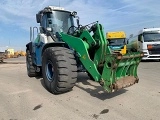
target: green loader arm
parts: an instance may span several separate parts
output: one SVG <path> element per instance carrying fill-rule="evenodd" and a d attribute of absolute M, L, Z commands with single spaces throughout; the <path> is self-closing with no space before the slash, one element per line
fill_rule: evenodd
<path fill-rule="evenodd" d="M 75 32 L 78 34 L 70 35 L 64 33 L 60 33 L 60 35 L 61 39 L 73 49 L 76 51 L 79 56 L 79 58 L 83 65 L 86 69 L 88 73 L 92 76 L 94 80 L 100 83 L 103 87 L 103 88 L 109 92 L 112 92 L 132 85 L 138 82 L 137 69 L 138 65 L 141 61 L 142 55 L 140 52 L 128 53 L 124 55 L 118 54 L 112 54 L 110 49 L 108 45 L 108 41 L 105 38 L 104 32 L 103 28 L 101 24 L 96 23 L 89 28 L 91 29 L 81 29 Z M 93 32 L 93 35 L 91 35 L 91 32 Z"/>

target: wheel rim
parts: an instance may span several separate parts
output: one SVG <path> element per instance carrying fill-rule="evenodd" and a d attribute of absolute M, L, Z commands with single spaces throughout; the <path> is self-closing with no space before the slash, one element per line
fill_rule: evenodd
<path fill-rule="evenodd" d="M 51 61 L 48 61 L 46 65 L 46 76 L 47 78 L 50 82 L 53 81 L 54 75 L 54 70 L 53 65 Z"/>

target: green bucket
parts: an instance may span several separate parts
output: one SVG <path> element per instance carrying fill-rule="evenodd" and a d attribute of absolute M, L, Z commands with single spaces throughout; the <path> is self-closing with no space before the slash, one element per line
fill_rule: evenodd
<path fill-rule="evenodd" d="M 106 57 L 106 59 L 103 66 L 99 66 L 99 69 L 101 69 L 101 74 L 102 74 L 101 78 L 100 83 L 104 88 L 106 90 L 109 92 L 113 92 L 118 90 L 124 88 L 128 87 L 136 83 L 138 83 L 139 79 L 137 73 L 137 69 L 143 55 L 143 54 L 139 52 L 136 52 L 132 53 L 128 53 L 124 55 L 118 54 L 108 54 Z"/>

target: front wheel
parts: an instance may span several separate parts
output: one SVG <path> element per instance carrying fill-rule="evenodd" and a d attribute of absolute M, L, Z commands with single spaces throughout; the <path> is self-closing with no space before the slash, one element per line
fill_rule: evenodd
<path fill-rule="evenodd" d="M 55 94 L 63 93 L 71 90 L 74 86 L 77 80 L 77 68 L 75 58 L 73 54 L 69 49 L 62 47 L 49 47 L 44 51 L 42 59 L 42 69 L 43 77 L 45 85 L 48 90 L 49 91 Z"/>

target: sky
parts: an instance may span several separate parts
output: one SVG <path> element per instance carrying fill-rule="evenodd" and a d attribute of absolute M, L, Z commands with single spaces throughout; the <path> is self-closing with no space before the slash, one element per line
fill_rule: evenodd
<path fill-rule="evenodd" d="M 66 10 L 75 11 L 77 12 L 80 19 L 80 24 L 85 25 L 97 21 L 104 26 L 104 33 L 111 31 L 124 31 L 128 37 L 131 34 L 137 34 L 139 30 L 144 28 L 155 27 L 160 27 L 160 15 L 159 13 L 160 9 L 159 4 L 160 6 L 160 0 L 0 0 L 0 37 L 0 52 L 2 49 L 7 47 L 10 48 L 25 50 L 25 46 L 30 40 L 30 34 L 29 30 L 31 26 L 35 26 L 39 27 L 39 24 L 36 23 L 36 13 L 45 7 L 50 5 L 55 6 L 60 6 L 65 8 Z"/>

